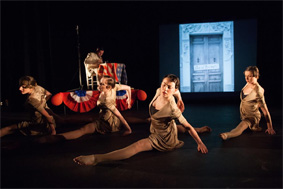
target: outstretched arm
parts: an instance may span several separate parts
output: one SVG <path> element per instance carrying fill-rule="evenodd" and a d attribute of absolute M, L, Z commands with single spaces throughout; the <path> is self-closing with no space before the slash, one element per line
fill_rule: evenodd
<path fill-rule="evenodd" d="M 45 116 L 47 120 L 50 125 L 52 132 L 51 134 L 54 135 L 56 135 L 55 125 L 55 121 L 53 117 L 54 116 L 51 116 L 45 109 L 41 109 L 43 110 L 40 110 L 40 113 L 44 116 Z"/>
<path fill-rule="evenodd" d="M 271 117 L 267 107 L 266 105 L 264 106 L 260 106 L 262 112 L 263 112 L 265 119 L 267 123 L 267 128 L 265 132 L 272 135 L 275 134 L 276 134 L 273 128 L 272 123 Z"/>
<path fill-rule="evenodd" d="M 52 136 L 54 133 L 54 135 L 56 134 L 55 125 L 55 119 L 50 115 L 47 111 L 44 106 L 45 106 L 45 103 L 42 103 L 38 100 L 34 98 L 30 98 L 29 101 L 30 105 L 31 105 L 46 118 L 47 122 L 49 123 L 52 130 Z M 52 94 L 46 90 L 45 93 L 46 102 L 52 95 Z"/>
<path fill-rule="evenodd" d="M 120 90 L 126 90 L 128 94 L 128 99 L 127 100 L 129 110 L 131 107 L 131 87 L 127 85 L 122 85 L 121 83 L 120 88 Z"/>
<path fill-rule="evenodd" d="M 189 133 L 194 139 L 198 145 L 198 151 L 201 151 L 203 153 L 208 153 L 208 149 L 207 148 L 200 138 L 195 129 L 186 121 L 183 123 L 181 124 L 184 125 L 185 128 L 189 130 Z"/>
<path fill-rule="evenodd" d="M 115 110 L 113 112 L 120 120 L 123 124 L 125 126 L 126 130 L 123 134 L 123 136 L 124 136 L 128 135 L 132 133 L 132 131 L 129 125 L 120 112 L 116 107 Z"/>

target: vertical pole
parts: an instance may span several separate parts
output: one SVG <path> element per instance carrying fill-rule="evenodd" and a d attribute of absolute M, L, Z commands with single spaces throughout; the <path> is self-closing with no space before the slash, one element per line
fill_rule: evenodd
<path fill-rule="evenodd" d="M 138 110 L 139 109 L 138 106 L 138 99 L 136 99 L 137 109 Z"/>
<path fill-rule="evenodd" d="M 80 88 L 82 91 L 83 86 L 82 86 L 81 71 L 81 67 L 80 54 L 80 50 L 79 35 L 79 27 L 77 24 L 76 28 L 77 34 L 77 42 L 78 56 L 79 70 L 79 76 Z"/>
<path fill-rule="evenodd" d="M 64 115 L 66 115 L 66 106 L 64 104 Z"/>

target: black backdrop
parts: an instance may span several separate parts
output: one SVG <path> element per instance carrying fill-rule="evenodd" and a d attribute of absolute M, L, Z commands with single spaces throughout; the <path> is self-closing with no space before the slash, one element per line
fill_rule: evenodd
<path fill-rule="evenodd" d="M 149 1 L 103 1 L 63 1 L 59 2 L 53 1 L 1 1 L 1 101 L 9 100 L 9 108 L 14 111 L 22 110 L 23 97 L 18 90 L 18 79 L 24 75 L 31 75 L 35 77 L 38 83 L 54 94 L 79 87 L 78 50 L 76 27 L 78 24 L 79 28 L 80 54 L 82 63 L 87 53 L 94 50 L 98 46 L 103 46 L 105 50 L 104 61 L 125 63 L 129 80 L 128 84 L 135 88 L 146 90 L 149 97 L 145 104 L 152 98 L 156 89 L 159 85 L 159 25 L 164 24 L 173 24 L 195 22 L 203 22 L 219 20 L 248 19 L 258 19 L 258 31 L 257 64 L 261 73 L 260 84 L 266 89 L 266 99 L 268 104 L 281 107 L 282 103 L 282 1 L 252 1 L 248 2 L 240 1 L 231 2 L 227 1 L 157 1 L 153 2 Z M 85 72 L 82 64 L 82 81 L 85 85 Z M 244 70 L 235 70 L 241 72 Z"/>

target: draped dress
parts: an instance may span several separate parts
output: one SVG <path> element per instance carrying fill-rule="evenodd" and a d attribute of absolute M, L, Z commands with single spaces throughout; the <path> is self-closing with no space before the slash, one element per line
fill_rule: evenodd
<path fill-rule="evenodd" d="M 247 84 L 245 85 L 241 91 L 240 96 L 241 101 L 240 106 L 240 112 L 241 120 L 247 122 L 251 130 L 260 130 L 259 123 L 261 118 L 261 114 L 259 110 L 259 106 L 264 107 L 267 109 L 267 106 L 265 100 L 264 94 L 264 90 L 257 82 L 257 84 L 253 90 L 247 95 L 244 95 L 243 91 Z"/>
<path fill-rule="evenodd" d="M 46 89 L 45 89 L 39 85 L 35 86 L 33 91 L 30 95 L 29 93 L 25 103 L 25 107 L 26 107 L 29 113 L 31 119 L 23 121 L 17 124 L 17 126 L 20 132 L 26 136 L 42 135 L 51 134 L 51 128 L 45 116 L 43 116 L 40 112 L 44 109 L 49 109 L 49 108 L 46 102 Z M 52 123 L 56 126 L 55 120 L 54 117 Z"/>
<path fill-rule="evenodd" d="M 97 106 L 100 108 L 98 120 L 95 120 L 96 130 L 99 133 L 103 134 L 111 132 L 115 132 L 120 131 L 122 124 L 120 120 L 113 112 L 117 109 L 116 106 L 116 91 L 117 91 L 121 90 L 121 86 L 119 84 L 115 84 L 115 87 L 111 89 L 111 91 L 105 95 L 106 94 L 100 93 L 99 98 L 97 102 Z"/>
<path fill-rule="evenodd" d="M 178 133 L 177 126 L 175 120 L 176 119 L 178 119 L 181 124 L 185 123 L 187 121 L 186 120 L 177 106 L 174 96 L 171 96 L 168 103 L 162 107 L 162 109 L 154 111 L 153 110 L 154 108 L 152 104 L 157 99 L 161 92 L 160 87 L 156 92 L 155 96 L 149 105 L 149 113 L 151 117 L 150 133 L 149 138 L 151 144 L 153 148 L 157 149 L 159 151 L 170 151 L 183 146 L 184 142 L 179 140 L 178 139 Z"/>

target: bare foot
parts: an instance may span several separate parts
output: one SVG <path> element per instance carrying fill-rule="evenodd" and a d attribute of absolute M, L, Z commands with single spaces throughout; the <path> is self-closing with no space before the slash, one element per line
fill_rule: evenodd
<path fill-rule="evenodd" d="M 79 156 L 73 159 L 74 162 L 80 165 L 85 165 L 90 166 L 88 165 L 93 165 L 93 166 L 97 164 L 99 162 L 96 162 L 96 159 L 94 155 L 89 155 L 87 156 Z"/>
<path fill-rule="evenodd" d="M 221 133 L 220 136 L 223 140 L 227 140 L 228 138 L 227 134 L 225 133 Z"/>
<path fill-rule="evenodd" d="M 133 132 L 130 130 L 126 130 L 122 135 L 122 136 L 126 136 L 131 134 Z"/>
<path fill-rule="evenodd" d="M 198 132 L 196 133 L 199 133 L 211 132 L 213 130 L 211 128 L 207 126 L 204 126 L 200 128 L 196 128 L 194 129 Z"/>

